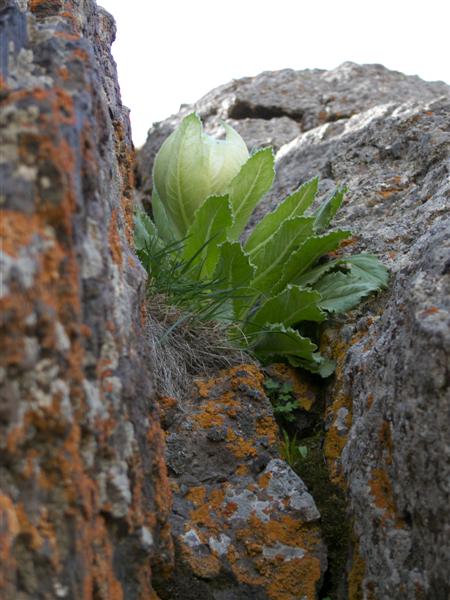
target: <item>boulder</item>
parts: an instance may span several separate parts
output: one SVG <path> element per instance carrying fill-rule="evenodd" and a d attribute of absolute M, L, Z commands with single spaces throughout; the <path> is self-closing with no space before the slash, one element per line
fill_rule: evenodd
<path fill-rule="evenodd" d="M 263 387 L 264 375 L 255 364 L 234 366 L 212 378 L 196 379 L 191 395 L 182 402 L 167 398 L 163 400 L 167 448 L 167 460 L 174 497 L 173 513 L 170 519 L 175 545 L 175 570 L 167 577 L 162 577 L 155 587 L 162 600 L 221 600 L 246 599 L 289 600 L 317 598 L 327 567 L 327 553 L 320 529 L 320 513 L 304 482 L 280 456 L 279 431 Z"/>

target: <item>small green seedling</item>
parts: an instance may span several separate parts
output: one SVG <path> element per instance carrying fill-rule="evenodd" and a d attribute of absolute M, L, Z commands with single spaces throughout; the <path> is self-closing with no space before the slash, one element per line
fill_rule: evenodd
<path fill-rule="evenodd" d="M 280 382 L 270 378 L 266 378 L 264 382 L 264 386 L 267 394 L 272 404 L 275 416 L 276 416 L 289 422 L 295 422 L 295 411 L 298 410 L 298 403 L 293 393 L 293 385 L 289 382 Z"/>
<path fill-rule="evenodd" d="M 308 453 L 308 447 L 298 444 L 297 434 L 291 437 L 289 435 L 285 430 L 282 430 L 282 441 L 280 449 L 280 453 L 283 459 L 294 469 L 298 467 L 299 463 L 307 457 Z"/>

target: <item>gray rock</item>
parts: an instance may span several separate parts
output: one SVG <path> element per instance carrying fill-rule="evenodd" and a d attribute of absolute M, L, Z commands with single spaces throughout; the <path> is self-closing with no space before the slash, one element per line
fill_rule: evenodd
<path fill-rule="evenodd" d="M 151 156 L 184 115 L 195 109 L 205 121 L 207 131 L 216 131 L 219 119 L 227 119 L 240 131 L 250 146 L 272 140 L 277 152 L 277 179 L 272 191 L 258 208 L 253 223 L 303 182 L 319 174 L 321 199 L 337 185 L 347 185 L 348 193 L 336 224 L 353 229 L 356 237 L 348 252 L 367 251 L 376 253 L 393 273 L 388 290 L 327 329 L 323 348 L 338 359 L 338 372 L 327 393 L 325 453 L 333 480 L 345 484 L 359 549 L 352 554 L 358 557 L 349 580 L 352 592 L 383 600 L 410 599 L 445 600 L 450 593 L 450 447 L 449 347 L 450 343 L 450 219 L 450 87 L 441 82 L 430 83 L 376 66 L 347 63 L 332 71 L 281 71 L 239 80 L 220 87 L 151 130 L 139 158 L 144 198 L 151 191 Z"/>
<path fill-rule="evenodd" d="M 109 49 L 116 33 L 113 18 L 92 0 L 48 1 L 0 0 L 0 228 L 2 252 L 0 256 L 0 594 L 1 600 L 59 598 L 108 600 L 121 597 L 131 600 L 153 595 L 148 566 L 157 559 L 158 567 L 170 565 L 172 543 L 167 523 L 171 495 L 165 477 L 164 449 L 140 313 L 145 299 L 145 274 L 133 253 L 132 217 L 134 156 L 127 109 L 121 103 L 115 65 Z"/>
<path fill-rule="evenodd" d="M 171 522 L 176 554 L 174 572 L 158 581 L 156 589 L 161 599 L 212 600 L 219 598 L 257 598 L 261 600 L 280 597 L 293 600 L 304 595 L 311 600 L 316 599 L 327 565 L 326 554 L 320 531 L 320 514 L 303 481 L 278 455 L 278 428 L 274 420 L 271 406 L 261 384 L 264 375 L 253 365 L 239 365 L 211 379 L 196 380 L 192 396 L 183 402 L 183 407 L 167 430 L 167 459 L 174 496 L 174 505 Z M 222 436 L 211 439 L 210 432 L 219 426 L 226 433 Z"/>

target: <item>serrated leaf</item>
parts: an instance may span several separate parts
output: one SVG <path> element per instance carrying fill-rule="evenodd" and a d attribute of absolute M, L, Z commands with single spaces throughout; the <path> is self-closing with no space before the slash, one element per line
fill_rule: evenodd
<path fill-rule="evenodd" d="M 280 391 L 281 393 L 286 394 L 293 392 L 293 384 L 290 382 L 284 382 L 281 386 Z"/>
<path fill-rule="evenodd" d="M 251 263 L 248 256 L 243 250 L 240 242 L 225 242 L 219 247 L 220 254 L 219 261 L 213 278 L 221 283 L 219 285 L 221 289 L 229 289 L 233 291 L 230 297 L 232 303 L 234 319 L 240 321 L 252 304 L 255 298 L 255 291 L 248 285 L 253 277 L 255 269 Z"/>
<path fill-rule="evenodd" d="M 341 313 L 353 308 L 366 296 L 379 288 L 378 284 L 371 281 L 365 281 L 354 275 L 351 272 L 347 273 L 337 272 L 326 275 L 313 286 L 321 295 L 322 299 L 319 305 L 325 310 L 335 313 Z"/>
<path fill-rule="evenodd" d="M 258 251 L 263 245 L 269 243 L 271 239 L 284 221 L 291 218 L 302 216 L 313 202 L 317 192 L 318 182 L 318 178 L 314 178 L 304 184 L 297 190 L 283 201 L 276 209 L 265 216 L 255 227 L 249 237 L 245 245 L 245 250 L 251 255 Z"/>
<path fill-rule="evenodd" d="M 327 273 L 340 266 L 344 262 L 340 259 L 334 259 L 326 262 L 311 269 L 309 269 L 300 276 L 295 278 L 297 285 L 304 287 L 311 286 Z"/>
<path fill-rule="evenodd" d="M 272 185 L 275 173 L 274 168 L 274 156 L 271 148 L 265 148 L 258 151 L 248 159 L 230 185 L 229 190 L 229 197 L 234 216 L 234 222 L 228 233 L 229 241 L 237 240 L 243 231 L 253 210 Z"/>
<path fill-rule="evenodd" d="M 281 322 L 286 326 L 290 326 L 305 320 L 309 321 L 322 322 L 326 317 L 326 313 L 318 306 L 322 296 L 318 292 L 310 290 L 306 290 L 297 286 L 288 286 L 285 290 L 276 296 L 266 301 L 252 316 L 250 321 L 246 326 L 245 331 L 250 333 L 265 327 L 269 323 L 277 323 Z"/>
<path fill-rule="evenodd" d="M 326 262 L 306 272 L 295 280 L 299 286 L 309 286 L 314 284 L 326 274 L 331 271 L 340 267 L 343 268 L 351 269 L 354 275 L 365 281 L 371 281 L 380 288 L 386 287 L 389 277 L 389 272 L 376 256 L 364 253 L 332 260 Z"/>
<path fill-rule="evenodd" d="M 153 241 L 158 239 L 158 233 L 155 225 L 147 214 L 142 210 L 138 210 L 134 216 L 134 235 L 135 247 L 137 251 L 141 250 L 149 246 Z"/>
<path fill-rule="evenodd" d="M 267 391 L 271 391 L 278 390 L 280 387 L 280 383 L 270 378 L 266 378 L 264 381 L 264 386 Z"/>
<path fill-rule="evenodd" d="M 218 262 L 220 254 L 219 246 L 226 240 L 227 230 L 232 225 L 232 217 L 231 208 L 228 200 L 228 196 L 210 196 L 196 212 L 192 223 L 188 230 L 183 255 L 183 260 L 188 261 L 195 257 L 194 264 L 200 266 L 199 278 L 211 278 Z"/>
<path fill-rule="evenodd" d="M 293 357 L 289 357 L 289 363 L 293 366 L 302 368 L 320 376 L 323 378 L 329 377 L 335 370 L 336 362 L 324 356 L 317 352 L 312 354 L 311 359 L 307 359 Z"/>
<path fill-rule="evenodd" d="M 346 190 L 344 187 L 336 190 L 332 196 L 326 201 L 314 212 L 315 222 L 314 229 L 318 234 L 328 228 L 332 220 L 342 204 Z"/>
<path fill-rule="evenodd" d="M 256 272 L 255 277 L 252 283 L 253 287 L 261 292 L 268 292 L 273 293 L 275 284 L 279 282 L 283 267 L 286 262 L 301 244 L 312 234 L 314 219 L 313 217 L 297 217 L 287 220 L 281 225 L 275 234 L 268 243 L 261 247 L 259 251 L 252 255 L 251 259 L 256 268 Z M 286 284 L 282 286 L 277 284 L 275 292 L 280 291 Z"/>
<path fill-rule="evenodd" d="M 308 338 L 301 336 L 299 332 L 280 323 L 271 324 L 258 336 L 254 346 L 254 351 L 257 357 L 263 361 L 272 360 L 281 357 L 291 359 L 289 358 L 312 360 L 313 353 L 317 350 L 317 346 Z"/>
<path fill-rule="evenodd" d="M 321 236 L 313 236 L 308 239 L 294 252 L 288 256 L 283 268 L 282 275 L 278 277 L 276 284 L 276 291 L 281 289 L 290 282 L 297 283 L 299 277 L 303 274 L 321 257 L 326 253 L 335 250 L 343 240 L 347 239 L 352 234 L 349 231 L 337 230 Z"/>
<path fill-rule="evenodd" d="M 387 269 L 376 256 L 364 253 L 355 255 L 344 258 L 345 263 L 349 264 L 353 274 L 364 281 L 370 281 L 379 288 L 385 288 L 389 279 L 389 272 Z"/>

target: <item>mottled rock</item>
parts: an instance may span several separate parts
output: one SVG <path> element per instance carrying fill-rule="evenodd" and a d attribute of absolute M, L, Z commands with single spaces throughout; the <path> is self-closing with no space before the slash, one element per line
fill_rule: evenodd
<path fill-rule="evenodd" d="M 337 224 L 351 227 L 356 234 L 347 252 L 366 250 L 378 254 L 393 273 L 388 290 L 327 330 L 322 347 L 338 361 L 337 375 L 329 387 L 325 425 L 328 430 L 324 448 L 332 479 L 346 488 L 356 536 L 344 598 L 409 599 L 445 600 L 450 592 L 448 572 L 450 545 L 449 363 L 450 329 L 449 237 L 450 163 L 450 87 L 441 82 L 429 83 L 375 65 L 363 66 L 347 63 L 332 71 L 282 71 L 236 81 L 216 89 L 194 105 L 156 126 L 139 156 L 143 197 L 149 197 L 151 161 L 161 142 L 187 112 L 196 109 L 213 132 L 220 117 L 236 125 L 250 146 L 271 138 L 277 151 L 277 178 L 274 188 L 257 210 L 256 219 L 276 205 L 282 197 L 313 176 L 321 176 L 321 198 L 338 184 L 350 189 Z M 289 120 L 293 128 L 277 131 L 279 119 Z"/>
<path fill-rule="evenodd" d="M 132 209 L 134 156 L 127 111 L 121 104 L 115 66 L 109 50 L 116 31 L 112 17 L 90 0 L 0 0 L 0 205 L 1 211 L 0 430 L 0 596 L 3 600 L 64 598 L 118 600 L 156 597 L 151 586 L 152 567 L 171 564 L 171 540 L 166 522 L 171 503 L 164 462 L 164 447 L 141 332 L 145 274 L 133 254 Z"/>
<path fill-rule="evenodd" d="M 171 520 L 176 552 L 175 570 L 169 578 L 161 578 L 156 588 L 162 599 L 205 600 L 257 598 L 263 600 L 315 599 L 326 569 L 326 551 L 321 538 L 319 522 L 320 514 L 302 479 L 279 456 L 278 428 L 273 418 L 271 406 L 262 387 L 263 375 L 255 365 L 242 365 L 221 373 L 217 378 L 196 381 L 192 397 L 178 408 L 178 415 L 167 429 L 167 459 L 174 496 L 174 508 Z"/>

